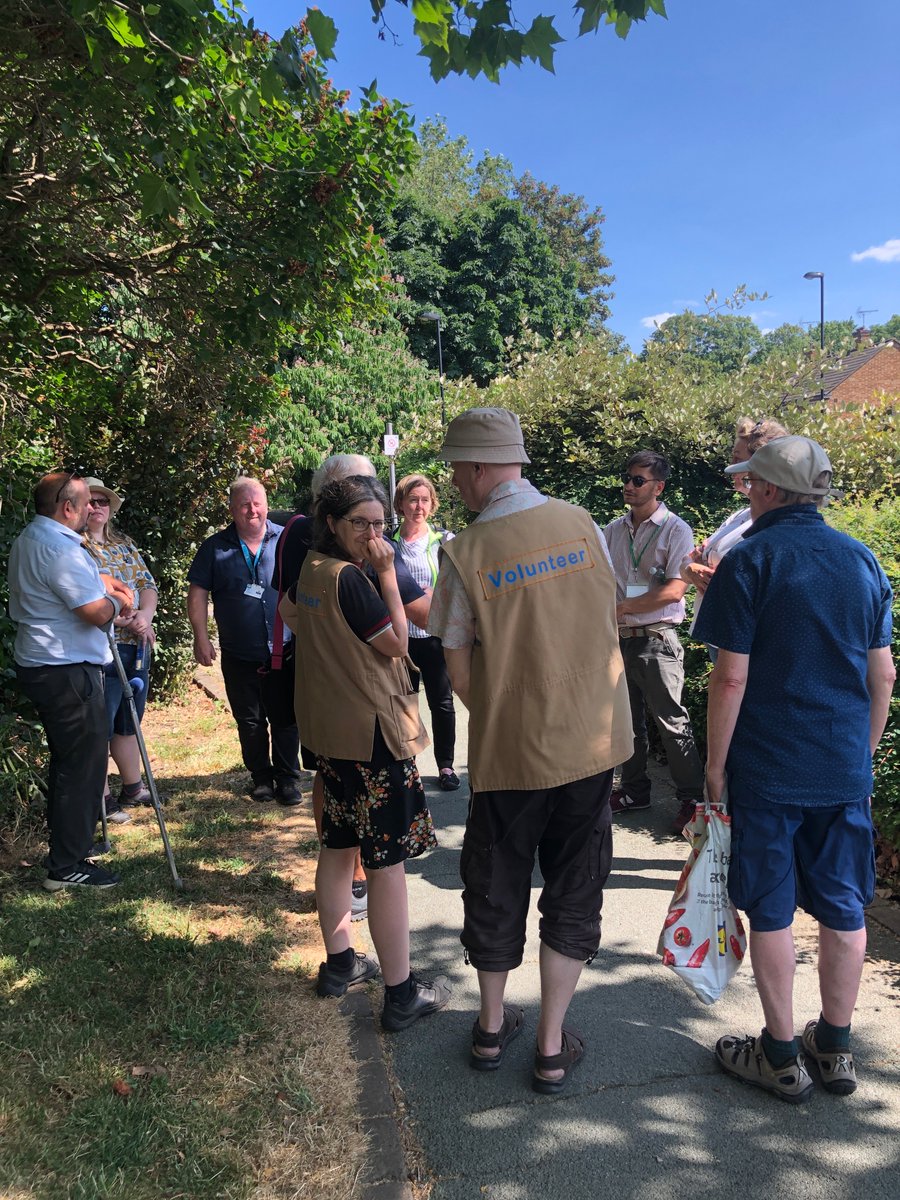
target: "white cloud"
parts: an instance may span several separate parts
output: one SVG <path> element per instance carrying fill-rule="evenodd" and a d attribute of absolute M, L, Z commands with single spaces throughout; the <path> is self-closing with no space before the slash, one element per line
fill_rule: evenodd
<path fill-rule="evenodd" d="M 648 316 L 641 319 L 640 323 L 642 327 L 650 330 L 654 330 L 660 327 L 670 318 L 678 314 L 671 312 L 663 312 L 655 315 Z"/>
<path fill-rule="evenodd" d="M 871 259 L 880 262 L 900 262 L 900 237 L 888 240 L 880 245 L 870 247 L 864 251 L 851 254 L 851 261 L 858 262 Z"/>

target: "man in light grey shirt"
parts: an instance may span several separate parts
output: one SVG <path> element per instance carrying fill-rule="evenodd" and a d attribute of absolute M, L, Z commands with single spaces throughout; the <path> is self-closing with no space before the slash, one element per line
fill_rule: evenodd
<path fill-rule="evenodd" d="M 45 731 L 50 752 L 47 809 L 50 849 L 45 887 L 52 891 L 71 886 L 109 887 L 119 878 L 89 861 L 108 765 L 108 729 L 103 690 L 103 665 L 112 657 L 105 630 L 114 617 L 131 612 L 131 590 L 110 576 L 102 576 L 81 542 L 90 503 L 90 489 L 77 472 L 57 472 L 43 477 L 34 490 L 36 516 L 14 542 L 9 557 L 10 616 L 18 626 L 14 652 L 18 683 L 37 710 Z"/>
<path fill-rule="evenodd" d="M 634 754 L 622 767 L 621 787 L 612 793 L 611 808 L 614 815 L 649 808 L 651 784 L 647 770 L 648 742 L 645 709 L 649 709 L 659 731 L 680 806 L 671 828 L 679 834 L 703 794 L 703 769 L 696 748 L 690 720 L 681 700 L 684 680 L 683 651 L 676 629 L 685 616 L 684 596 L 687 586 L 680 576 L 680 563 L 693 547 L 692 529 L 660 500 L 671 469 L 665 457 L 653 451 L 641 451 L 629 458 L 623 475 L 624 499 L 630 511 L 604 528 L 617 582 L 617 614 L 620 642 L 628 683 L 634 731 Z"/>

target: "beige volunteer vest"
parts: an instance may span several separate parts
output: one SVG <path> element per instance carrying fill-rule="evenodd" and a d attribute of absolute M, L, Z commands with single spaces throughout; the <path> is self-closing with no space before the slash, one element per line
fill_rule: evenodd
<path fill-rule="evenodd" d="M 615 580 L 588 513 L 558 500 L 550 500 L 541 506 L 483 523 L 476 522 L 442 548 L 458 569 L 475 612 L 477 641 L 472 654 L 469 737 L 469 771 L 474 791 L 551 788 L 610 769 L 633 754 L 633 737 L 628 696 L 615 619 Z"/>
<path fill-rule="evenodd" d="M 283 620 L 297 634 L 295 707 L 303 744 L 314 753 L 329 757 L 371 761 L 376 718 L 391 754 L 399 760 L 413 757 L 428 745 L 428 738 L 419 715 L 418 696 L 413 693 L 405 660 L 384 656 L 372 646 L 360 641 L 346 622 L 338 601 L 338 579 L 344 569 L 357 569 L 351 564 L 310 551 L 304 563 L 297 588 L 296 603 L 285 594 L 280 605 Z"/>

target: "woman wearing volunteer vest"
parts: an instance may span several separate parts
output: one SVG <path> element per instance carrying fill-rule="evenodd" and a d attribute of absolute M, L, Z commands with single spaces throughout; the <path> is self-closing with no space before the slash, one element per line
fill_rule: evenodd
<path fill-rule="evenodd" d="M 435 528 L 428 520 L 438 511 L 439 502 L 434 483 L 422 474 L 410 474 L 399 480 L 394 495 L 394 508 L 402 516 L 399 528 L 393 536 L 399 554 L 416 582 L 430 596 L 437 578 L 439 546 L 455 536 L 447 530 Z M 453 767 L 456 719 L 451 685 L 440 641 L 409 621 L 409 654 L 423 682 L 431 715 L 435 757 L 439 773 L 439 785 L 443 791 L 456 791 L 461 783 Z M 418 691 L 418 678 L 414 682 Z"/>
<path fill-rule="evenodd" d="M 397 583 L 392 542 L 382 537 L 388 500 L 379 482 L 369 476 L 352 476 L 327 484 L 319 494 L 314 515 L 314 546 L 305 559 L 297 585 L 283 599 L 280 612 L 297 635 L 298 717 L 304 732 L 304 744 L 314 755 L 325 784 L 320 853 L 316 877 L 317 912 L 328 958 L 319 968 L 317 991 L 320 996 L 339 996 L 381 971 L 386 988 L 381 1025 L 394 1032 L 445 1006 L 451 993 L 443 976 L 426 983 L 410 971 L 408 906 L 404 863 L 437 845 L 414 755 L 428 743 L 405 662 L 408 644 L 407 619 Z M 351 881 L 358 847 L 368 883 L 368 921 L 378 960 L 355 952 L 351 943 Z M 377 587 L 363 570 L 366 564 L 376 571 Z"/>

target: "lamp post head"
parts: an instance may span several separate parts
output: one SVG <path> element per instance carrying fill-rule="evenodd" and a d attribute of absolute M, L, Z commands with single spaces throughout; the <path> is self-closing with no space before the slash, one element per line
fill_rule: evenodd
<path fill-rule="evenodd" d="M 803 278 L 806 279 L 824 279 L 824 272 L 805 272 Z"/>
<path fill-rule="evenodd" d="M 440 314 L 434 311 L 425 311 L 419 314 L 419 319 L 425 321 L 433 321 L 439 324 L 441 320 Z"/>

